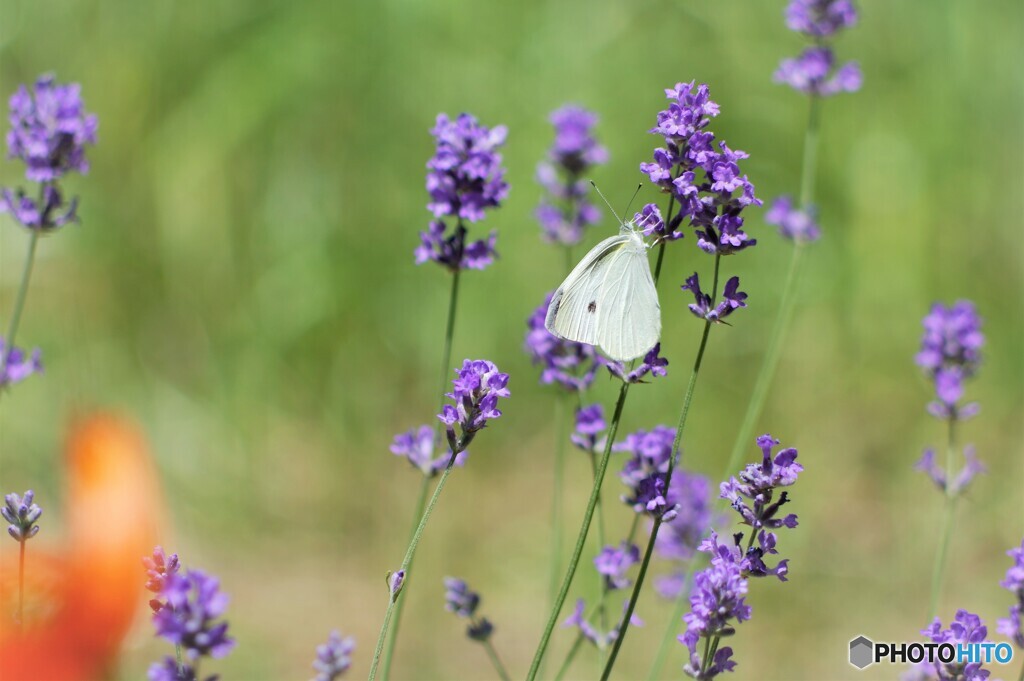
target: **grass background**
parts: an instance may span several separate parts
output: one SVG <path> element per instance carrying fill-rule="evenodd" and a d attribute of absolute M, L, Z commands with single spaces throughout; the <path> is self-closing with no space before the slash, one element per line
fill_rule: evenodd
<path fill-rule="evenodd" d="M 0 460 L 4 489 L 35 488 L 41 499 L 59 497 L 62 430 L 72 414 L 96 407 L 129 413 L 144 425 L 158 458 L 173 519 L 164 544 L 223 578 L 239 648 L 214 667 L 230 679 L 305 679 L 315 646 L 336 626 L 359 640 L 352 677 L 366 673 L 385 603 L 383 575 L 402 558 L 419 479 L 386 449 L 394 434 L 432 419 L 449 280 L 437 267 L 414 267 L 411 252 L 428 220 L 423 178 L 435 113 L 470 111 L 487 124 L 507 123 L 510 199 L 474 230 L 499 229 L 500 262 L 485 272 L 465 274 L 453 357 L 488 357 L 513 376 L 505 416 L 475 442 L 471 464 L 452 479 L 422 545 L 395 671 L 402 678 L 480 678 L 491 674 L 482 651 L 463 639 L 463 623 L 442 611 L 442 575 L 461 575 L 484 594 L 484 611 L 498 626 L 495 643 L 515 676 L 524 674 L 546 616 L 554 392 L 541 386 L 521 347 L 525 318 L 565 274 L 562 253 L 541 243 L 532 212 L 541 194 L 532 174 L 553 136 L 546 115 L 564 102 L 580 102 L 602 116 L 597 133 L 613 157 L 592 175 L 618 205 L 627 199 L 658 139 L 646 133 L 664 102 L 662 89 L 682 80 L 706 81 L 722 110 L 713 132 L 752 156 L 743 166 L 764 199 L 798 189 L 806 99 L 770 81 L 776 63 L 804 46 L 782 23 L 782 0 L 697 2 L 327 2 L 8 0 L 0 11 L 0 91 L 7 94 L 45 70 L 82 84 L 87 107 L 101 122 L 90 175 L 66 183 L 81 199 L 82 224 L 43 240 L 19 341 L 43 347 L 48 373 L 17 388 L 0 413 Z M 735 639 L 739 679 L 889 678 L 891 667 L 857 673 L 846 664 L 846 642 L 861 632 L 879 640 L 913 640 L 924 623 L 942 499 L 912 465 L 925 445 L 942 445 L 944 430 L 923 411 L 930 387 L 913 364 L 923 315 L 933 300 L 973 299 L 985 319 L 985 364 L 967 392 L 984 410 L 962 430 L 989 468 L 959 506 L 941 613 L 946 621 L 959 606 L 981 614 L 992 630 L 1011 602 L 998 584 L 1024 528 L 1022 240 L 1024 6 L 1014 1 L 875 0 L 861 3 L 861 23 L 838 40 L 838 55 L 861 62 L 865 88 L 823 105 L 818 192 L 824 236 L 808 256 L 797 311 L 767 408 L 757 426 L 798 447 L 807 471 L 793 494 L 802 526 L 782 539 L 791 581 L 753 585 L 754 616 Z M 751 306 L 713 336 L 685 439 L 687 466 L 717 478 L 721 474 L 774 318 L 790 248 L 754 213 L 748 225 L 761 244 L 724 265 L 742 278 Z M 630 392 L 622 432 L 675 421 L 699 331 L 676 285 L 710 264 L 689 237 L 669 250 L 661 291 L 669 377 Z M 646 592 L 638 607 L 648 626 L 632 632 L 620 659 L 620 679 L 644 675 L 670 609 Z M 27 236 L 7 220 L 0 232 L 0 311 L 10 311 Z M 118 678 L 137 678 L 164 649 L 143 620 L 127 644 Z M 590 485 L 586 461 L 570 457 L 566 532 L 573 537 Z M 606 482 L 611 537 L 625 533 L 631 517 L 615 503 L 620 486 L 613 473 Z M 602 378 L 592 394 L 607 405 L 615 386 Z M 18 183 L 20 167 L 0 164 L 0 182 Z M 677 646 L 664 678 L 680 678 L 681 646 Z M 573 669 L 578 678 L 594 677 L 592 653 Z M 592 594 L 595 582 L 587 573 L 576 590 Z M 556 637 L 555 661 L 572 638 Z M 606 219 L 588 244 L 614 228 Z"/>

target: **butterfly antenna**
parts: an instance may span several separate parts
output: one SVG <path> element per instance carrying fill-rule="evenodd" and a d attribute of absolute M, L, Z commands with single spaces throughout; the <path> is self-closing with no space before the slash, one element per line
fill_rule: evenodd
<path fill-rule="evenodd" d="M 596 183 L 591 180 L 590 182 L 593 187 L 615 217 L 618 222 L 621 226 L 625 225 L 621 218 L 601 191 L 597 186 Z"/>
<path fill-rule="evenodd" d="M 641 182 L 637 187 L 626 208 L 625 213 L 627 216 L 629 213 L 630 207 L 638 194 L 642 186 Z"/>

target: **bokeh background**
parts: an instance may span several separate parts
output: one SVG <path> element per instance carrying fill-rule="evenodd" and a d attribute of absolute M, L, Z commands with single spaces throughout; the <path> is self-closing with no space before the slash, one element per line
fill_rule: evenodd
<path fill-rule="evenodd" d="M 393 434 L 433 420 L 449 279 L 437 266 L 414 266 L 411 253 L 427 220 L 423 165 L 434 149 L 428 131 L 437 112 L 474 112 L 486 125 L 507 124 L 510 198 L 472 231 L 498 229 L 501 260 L 489 270 L 464 275 L 453 357 L 489 357 L 512 376 L 505 415 L 477 439 L 469 465 L 452 478 L 420 549 L 395 669 L 400 678 L 475 679 L 492 675 L 482 650 L 463 638 L 463 622 L 443 611 L 442 576 L 461 575 L 484 594 L 484 613 L 498 625 L 495 643 L 515 676 L 524 675 L 546 617 L 555 391 L 542 386 L 522 347 L 525 319 L 565 274 L 562 252 L 542 243 L 532 213 L 541 195 L 532 173 L 553 138 L 547 113 L 571 101 L 600 114 L 597 133 L 612 159 L 592 175 L 617 205 L 627 201 L 658 139 L 646 133 L 664 102 L 662 89 L 682 80 L 706 81 L 722 111 L 711 129 L 752 156 L 743 166 L 763 198 L 797 190 L 807 99 L 770 81 L 778 60 L 805 46 L 782 22 L 783 2 L 427 2 L 69 1 L 6 0 L 0 10 L 0 90 L 5 96 L 43 71 L 82 83 L 87 108 L 101 118 L 91 173 L 66 183 L 81 199 L 82 223 L 43 240 L 18 343 L 43 347 L 47 371 L 2 399 L 0 461 L 4 491 L 33 487 L 48 512 L 38 546 L 61 546 L 62 442 L 72 417 L 97 408 L 129 415 L 143 427 L 155 453 L 169 513 L 162 544 L 223 578 L 237 651 L 209 668 L 229 679 L 309 678 L 314 646 L 335 626 L 359 641 L 352 677 L 366 673 L 385 604 L 384 573 L 402 560 L 419 475 L 387 450 Z M 892 678 L 891 666 L 857 673 L 846 664 L 846 643 L 860 632 L 879 640 L 913 640 L 924 624 L 942 500 L 913 465 L 924 446 L 942 444 L 943 427 L 924 413 L 930 387 L 913 364 L 923 315 L 934 300 L 973 299 L 985 320 L 985 365 L 967 391 L 983 412 L 962 430 L 989 468 L 959 506 L 941 613 L 946 622 L 959 606 L 980 614 L 993 629 L 1011 602 L 998 583 L 1024 530 L 1024 330 L 1021 300 L 1024 211 L 1024 4 L 1002 1 L 877 0 L 860 3 L 861 23 L 838 40 L 839 57 L 858 59 L 866 77 L 862 92 L 829 99 L 823 108 L 818 191 L 824 237 L 808 254 L 796 316 L 767 406 L 757 426 L 798 447 L 807 472 L 792 493 L 802 526 L 784 537 L 790 582 L 758 581 L 750 595 L 755 617 L 738 630 L 736 679 Z M 714 332 L 685 439 L 688 467 L 719 478 L 774 320 L 790 247 L 755 213 L 748 224 L 760 245 L 725 265 L 743 280 L 751 306 Z M 661 290 L 669 376 L 630 392 L 622 432 L 675 421 L 700 329 L 678 288 L 687 274 L 710 265 L 689 237 L 669 250 Z M 645 593 L 638 608 L 648 627 L 631 630 L 617 677 L 645 675 L 670 607 Z M 5 218 L 0 233 L 0 312 L 11 310 L 27 235 Z M 129 680 L 167 651 L 144 617 L 140 619 L 112 676 Z M 569 454 L 566 532 L 574 536 L 591 482 L 587 461 Z M 624 535 L 630 522 L 613 468 L 606 485 L 610 535 Z M 573 668 L 578 679 L 597 674 L 592 651 Z M 682 646 L 677 646 L 663 676 L 681 678 Z M 0 163 L 2 184 L 20 182 L 21 167 Z M 591 394 L 607 404 L 615 385 L 602 377 Z M 592 594 L 596 584 L 586 569 L 573 594 Z M 573 639 L 564 630 L 555 637 L 554 661 Z M 587 244 L 616 228 L 607 217 Z"/>

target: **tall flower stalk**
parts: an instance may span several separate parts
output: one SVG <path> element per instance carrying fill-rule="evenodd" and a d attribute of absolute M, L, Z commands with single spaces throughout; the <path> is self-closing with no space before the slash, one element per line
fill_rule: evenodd
<path fill-rule="evenodd" d="M 466 450 L 479 431 L 486 427 L 488 421 L 501 417 L 501 412 L 497 407 L 499 398 L 508 398 L 510 393 L 507 387 L 509 376 L 500 372 L 494 364 L 486 360 L 465 360 L 452 383 L 453 391 L 447 394 L 454 404 L 445 404 L 438 418 L 445 427 L 446 438 L 450 452 L 436 486 L 411 538 L 400 568 L 387 576 L 388 603 L 369 674 L 369 680 L 375 678 L 396 605 L 400 600 L 418 546 L 430 516 L 458 459 Z"/>
<path fill-rule="evenodd" d="M 440 113 L 431 132 L 436 144 L 435 154 L 427 163 L 426 188 L 430 197 L 427 207 L 435 218 L 420 236 L 421 243 L 414 251 L 416 264 L 434 262 L 449 271 L 452 277 L 446 320 L 438 393 L 442 395 L 439 409 L 443 407 L 445 387 L 449 376 L 462 269 L 486 269 L 496 258 L 496 232 L 492 231 L 486 239 L 467 242 L 468 231 L 465 224 L 483 220 L 486 211 L 499 206 L 509 192 L 499 148 L 504 144 L 507 134 L 506 126 L 484 127 L 471 115 L 461 114 L 454 121 Z M 431 478 L 441 471 L 409 459 L 424 472 L 413 514 L 410 542 L 414 539 L 427 502 Z M 405 602 L 400 600 L 395 611 L 392 632 L 386 643 L 382 673 L 384 680 L 389 676 Z M 436 424 L 426 459 L 441 445 L 441 427 Z M 420 448 L 413 456 L 424 452 L 421 437 Z M 449 222 L 455 223 L 449 233 Z"/>
<path fill-rule="evenodd" d="M 23 188 L 0 187 L 0 213 L 9 213 L 13 220 L 30 231 L 29 241 L 13 309 L 8 323 L 6 336 L 0 339 L 0 388 L 20 381 L 40 368 L 38 351 L 32 353 L 32 362 L 26 362 L 26 356 L 15 344 L 26 301 L 39 239 L 42 234 L 52 232 L 69 223 L 77 221 L 77 198 L 67 200 L 58 183 L 68 173 L 88 173 L 89 165 L 85 155 L 85 145 L 95 144 L 98 121 L 96 116 L 85 112 L 78 84 L 59 85 L 51 74 L 38 78 L 31 90 L 23 85 L 11 96 L 9 102 L 11 127 L 6 136 L 8 158 L 21 160 L 26 165 L 25 178 L 39 184 L 34 198 Z"/>
<path fill-rule="evenodd" d="M 979 409 L 977 403 L 961 403 L 964 391 L 964 382 L 975 374 L 980 364 L 980 350 L 984 343 L 980 318 L 970 301 L 960 301 L 949 307 L 936 303 L 923 320 L 924 332 L 921 349 L 915 359 L 933 383 L 936 399 L 927 405 L 929 413 L 946 423 L 947 436 L 944 469 L 937 464 L 935 451 L 926 449 L 916 467 L 930 477 L 944 497 L 944 509 L 939 537 L 939 543 L 934 563 L 929 610 L 929 620 L 936 616 L 943 582 L 957 501 L 977 474 L 984 471 L 971 446 L 964 448 L 965 465 L 957 475 L 953 476 L 958 424 L 976 414 Z"/>
<path fill-rule="evenodd" d="M 24 628 L 24 583 L 26 543 L 39 532 L 39 527 L 35 522 L 42 516 L 42 510 L 34 501 L 34 493 L 31 489 L 20 496 L 14 492 L 5 496 L 5 504 L 0 510 L 4 519 L 9 523 L 7 530 L 9 535 L 19 543 L 18 596 L 17 623 L 20 628 Z"/>

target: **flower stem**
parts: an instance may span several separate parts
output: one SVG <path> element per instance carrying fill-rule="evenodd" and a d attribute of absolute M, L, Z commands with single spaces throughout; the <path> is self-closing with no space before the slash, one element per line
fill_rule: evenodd
<path fill-rule="evenodd" d="M 394 625 L 388 640 L 382 663 L 381 676 L 386 681 L 389 677 L 393 655 L 399 633 L 400 624 L 405 602 L 404 598 L 396 604 L 394 616 Z M 413 516 L 415 522 L 422 516 L 427 499 L 430 478 L 424 474 L 421 484 L 420 492 Z M 410 542 L 415 534 L 418 525 L 413 525 L 410 531 Z"/>
<path fill-rule="evenodd" d="M 175 644 L 175 656 L 178 672 L 181 677 L 185 679 L 185 675 L 184 668 L 182 659 L 181 644 Z"/>
<path fill-rule="evenodd" d="M 577 541 L 558 595 L 552 609 L 528 673 L 527 681 L 535 681 L 554 628 L 566 598 L 581 557 L 599 497 L 604 477 L 607 469 L 612 447 L 620 421 L 630 384 L 623 382 L 610 425 L 603 454 L 598 466 L 593 487 L 583 519 Z"/>
<path fill-rule="evenodd" d="M 446 467 L 439 480 L 418 524 L 408 547 L 400 569 L 405 571 L 406 577 L 404 588 L 397 594 L 389 594 L 389 602 L 376 646 L 372 663 L 368 678 L 372 681 L 375 677 L 380 660 L 383 647 L 395 607 L 409 583 L 409 569 L 426 525 L 453 468 L 457 453 L 453 452 Z"/>
<path fill-rule="evenodd" d="M 441 366 L 441 374 L 438 388 L 440 405 L 438 411 L 443 408 L 445 390 L 451 371 L 451 357 L 461 269 L 456 269 L 453 274 L 449 302 Z M 397 604 L 394 614 L 394 625 L 388 639 L 381 672 L 382 678 L 386 681 L 390 678 L 391 665 L 400 627 L 401 618 L 404 610 L 404 601 Z M 429 478 L 424 476 L 417 505 L 414 511 L 410 542 L 415 535 L 418 519 L 422 517 L 429 487 Z M 443 442 L 439 420 L 435 424 L 435 446 Z"/>
<path fill-rule="evenodd" d="M 23 539 L 18 543 L 20 544 L 19 555 L 19 591 L 18 614 L 17 616 L 19 628 L 24 630 L 24 574 L 25 552 L 25 540 Z"/>
<path fill-rule="evenodd" d="M 601 678 L 604 681 L 608 679 L 628 630 L 630 621 L 646 576 L 660 526 L 664 523 L 661 516 L 654 519 L 647 546 L 631 595 L 630 600 L 621 622 L 618 634 Z M 706 320 L 683 402 L 672 448 L 672 453 L 665 476 L 665 492 L 667 496 L 674 468 L 681 459 L 681 442 L 687 418 L 710 332 L 711 322 Z M 714 273 L 711 297 L 713 304 L 716 299 L 719 276 L 721 254 L 716 254 L 714 264 Z"/>
<path fill-rule="evenodd" d="M 35 258 L 36 247 L 41 233 L 41 229 L 32 229 L 31 231 L 27 254 L 23 267 L 21 278 L 5 341 L 5 348 L 0 359 L 0 377 L 5 376 L 10 356 L 14 349 L 14 344 L 25 302 Z"/>
<path fill-rule="evenodd" d="M 495 669 L 502 681 L 510 681 L 510 676 L 502 663 L 495 649 L 489 639 L 483 641 L 483 644 Z"/>
<path fill-rule="evenodd" d="M 928 621 L 930 622 L 937 614 L 939 601 L 952 531 L 956 501 L 958 492 L 953 486 L 953 474 L 955 439 L 955 418 L 949 418 L 948 423 L 946 466 L 945 506 L 940 533 L 940 542 L 933 570 L 933 574 Z"/>
<path fill-rule="evenodd" d="M 567 395 L 559 394 L 555 405 L 556 437 L 554 463 L 552 509 L 551 514 L 552 534 L 551 539 L 552 543 L 549 588 L 549 604 L 554 602 L 559 586 L 558 578 L 561 568 L 560 561 L 563 540 L 562 521 L 562 495 L 565 460 L 565 441 L 568 437 L 567 428 L 568 423 L 567 404 Z"/>
<path fill-rule="evenodd" d="M 742 456 L 752 437 L 754 428 L 762 410 L 780 358 L 786 333 L 792 319 L 795 302 L 796 284 L 799 278 L 802 255 L 807 243 L 797 239 L 794 245 L 780 300 L 779 311 L 776 317 L 761 366 L 727 464 L 721 479 L 727 479 L 737 468 Z M 813 201 L 816 172 L 820 111 L 820 98 L 812 95 L 804 144 L 799 202 L 802 210 L 806 210 Z"/>

